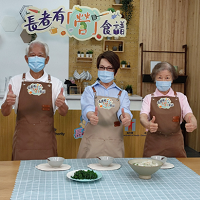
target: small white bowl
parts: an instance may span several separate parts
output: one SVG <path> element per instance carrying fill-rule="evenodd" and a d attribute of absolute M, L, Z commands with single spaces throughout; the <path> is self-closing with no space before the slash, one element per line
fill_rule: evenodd
<path fill-rule="evenodd" d="M 161 161 L 163 164 L 167 161 L 167 157 L 158 155 L 153 155 L 155 156 L 151 156 L 152 159 Z"/>
<path fill-rule="evenodd" d="M 47 160 L 49 165 L 52 167 L 59 167 L 63 164 L 64 160 L 64 158 L 62 157 L 49 157 Z"/>
<path fill-rule="evenodd" d="M 112 163 L 114 158 L 109 156 L 100 156 L 99 158 L 101 159 L 98 159 L 99 163 L 103 166 L 108 166 Z"/>

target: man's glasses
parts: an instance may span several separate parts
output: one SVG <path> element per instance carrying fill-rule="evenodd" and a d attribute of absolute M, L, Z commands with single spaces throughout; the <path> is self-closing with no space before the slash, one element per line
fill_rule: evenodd
<path fill-rule="evenodd" d="M 99 70 L 101 71 L 105 70 L 109 71 L 113 71 L 115 69 L 111 67 L 109 67 L 99 66 Z"/>

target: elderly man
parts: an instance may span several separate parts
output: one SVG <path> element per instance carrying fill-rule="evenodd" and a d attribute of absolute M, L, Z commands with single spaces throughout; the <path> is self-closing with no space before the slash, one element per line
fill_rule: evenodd
<path fill-rule="evenodd" d="M 26 52 L 25 59 L 28 64 L 30 71 L 23 74 L 12 77 L 10 81 L 4 98 L 4 102 L 1 107 L 2 115 L 7 116 L 11 113 L 13 106 L 17 115 L 15 131 L 13 138 L 13 147 L 12 160 L 46 159 L 51 156 L 57 156 L 57 143 L 54 128 L 54 114 L 57 108 L 60 115 L 65 116 L 68 111 L 68 107 L 63 92 L 62 82 L 58 79 L 47 74 L 44 70 L 45 65 L 48 63 L 49 59 L 48 55 L 49 51 L 47 44 L 38 41 L 34 41 L 27 47 Z"/>

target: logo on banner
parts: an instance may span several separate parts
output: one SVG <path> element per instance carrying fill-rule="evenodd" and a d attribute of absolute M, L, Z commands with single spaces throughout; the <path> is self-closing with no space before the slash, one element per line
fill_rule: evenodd
<path fill-rule="evenodd" d="M 40 96 L 41 94 L 45 94 L 46 92 L 46 90 L 43 90 L 43 86 L 41 84 L 37 83 L 32 83 L 31 85 L 27 86 L 27 90 L 29 95 L 35 95 Z"/>
<path fill-rule="evenodd" d="M 107 11 L 100 13 L 98 9 L 85 6 L 74 5 L 73 9 L 67 10 L 62 6 L 58 8 L 51 11 L 47 9 L 40 9 L 36 7 L 31 6 L 26 8 L 27 10 L 27 14 L 25 17 L 26 21 L 22 24 L 22 28 L 25 29 L 28 34 L 40 33 L 45 32 L 49 32 L 50 35 L 59 35 L 62 37 L 66 36 L 73 37 L 78 40 L 83 40 L 81 41 L 87 40 L 91 38 L 95 38 L 97 40 L 101 40 L 105 37 L 109 36 L 110 37 L 115 36 L 126 37 L 126 20 L 122 18 L 119 9 L 115 12 Z"/>

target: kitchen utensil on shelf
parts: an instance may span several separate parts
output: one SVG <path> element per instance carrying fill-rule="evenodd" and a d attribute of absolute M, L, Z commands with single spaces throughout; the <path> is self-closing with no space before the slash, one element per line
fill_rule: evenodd
<path fill-rule="evenodd" d="M 76 71 L 78 70 L 75 70 L 73 75 L 76 80 L 79 80 L 80 78 L 80 74 Z"/>

